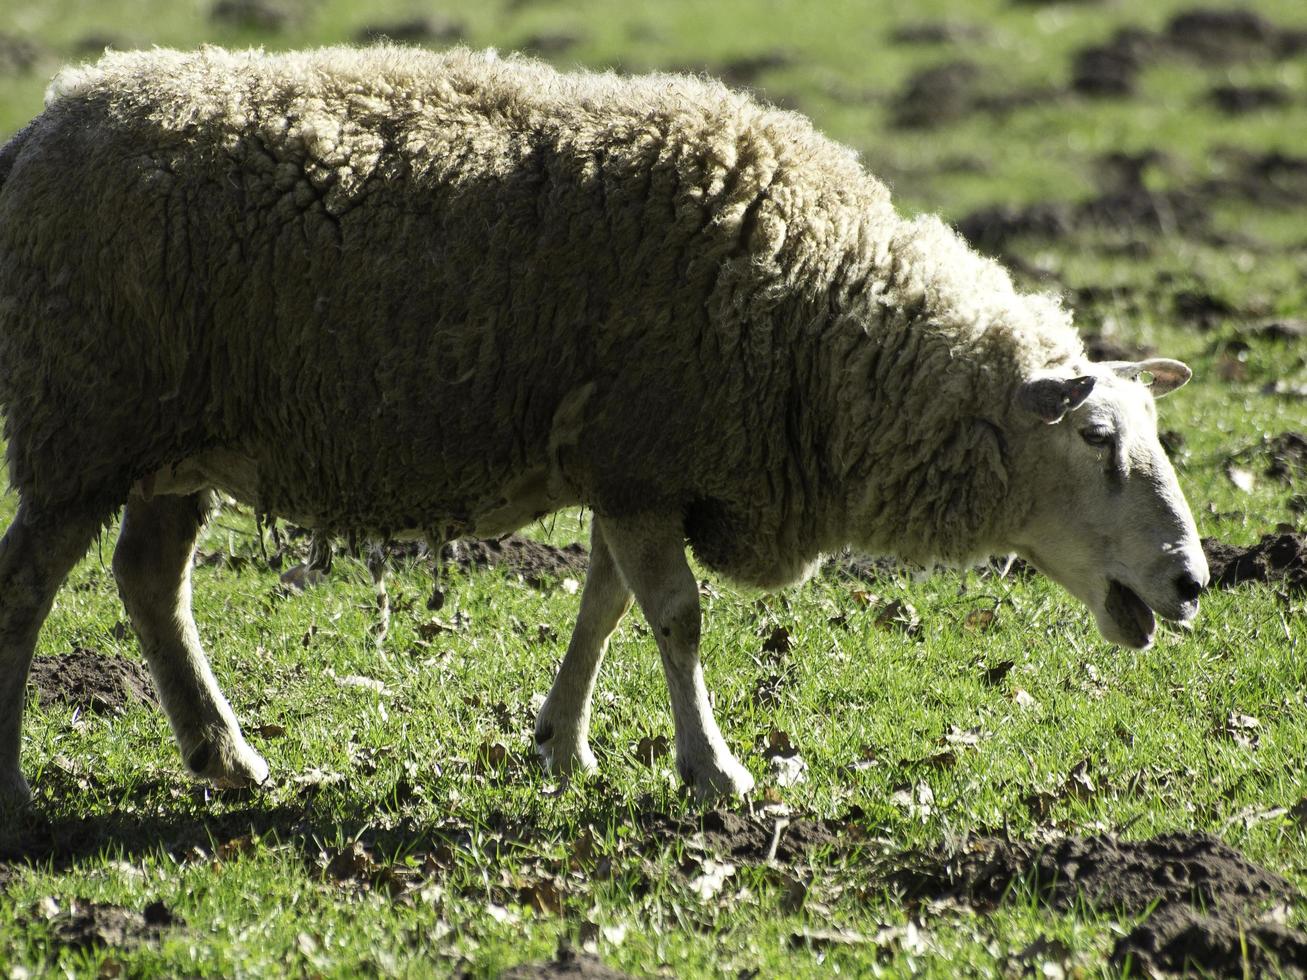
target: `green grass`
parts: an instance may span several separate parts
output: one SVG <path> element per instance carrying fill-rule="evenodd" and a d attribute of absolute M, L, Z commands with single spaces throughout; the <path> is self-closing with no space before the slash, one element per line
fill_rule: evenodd
<path fill-rule="evenodd" d="M 760 596 L 716 581 L 704 601 L 706 670 L 726 739 L 763 785 L 774 787 L 762 750 L 772 732 L 787 732 L 809 767 L 804 782 L 771 790 L 798 815 L 852 820 L 864 838 L 857 853 L 786 872 L 813 876 L 805 907 L 794 911 L 778 873 L 743 865 L 709 901 L 690 889 L 683 841 L 646 841 L 633 815 L 692 812 L 666 756 L 647 766 L 634 758 L 640 739 L 672 733 L 657 653 L 638 615 L 618 632 L 601 678 L 591 737 L 604 775 L 562 791 L 532 762 L 531 720 L 563 649 L 580 598 L 561 588 L 534 589 L 497 571 L 455 576 L 441 619 L 459 627 L 423 640 L 428 572 L 402 565 L 391 580 L 397 612 L 383 653 L 372 647 L 372 585 L 359 562 L 340 559 L 328 585 L 284 599 L 260 555 L 249 514 L 226 512 L 201 547 L 251 558 L 241 571 L 210 564 L 195 569 L 196 620 L 220 681 L 275 779 L 258 795 L 210 793 L 187 780 L 161 713 L 139 706 L 110 717 L 34 706 L 25 723 L 25 771 L 38 790 L 35 819 L 72 854 L 52 866 L 18 864 L 0 895 L 0 965 L 77 976 L 451 974 L 490 976 L 519 961 L 549 959 L 562 937 L 593 942 L 605 962 L 636 974 L 789 976 L 996 974 L 1040 938 L 1065 943 L 1069 964 L 1095 976 L 1130 917 L 1048 911 L 1026 893 L 992 913 L 905 905 L 884 887 L 883 867 L 904 851 L 981 831 L 1155 834 L 1171 829 L 1206 830 L 1307 888 L 1307 837 L 1291 809 L 1307 796 L 1307 675 L 1305 602 L 1260 586 L 1210 594 L 1194 632 L 1165 631 L 1145 654 L 1107 647 L 1079 605 L 1042 579 L 1001 580 L 957 572 L 859 585 L 826 576 L 784 595 Z M 1070 52 L 1126 23 L 1158 28 L 1187 2 L 1034 5 L 940 0 L 821 4 L 718 2 L 488 4 L 451 0 L 439 12 L 464 23 L 469 44 L 510 48 L 541 32 L 577 35 L 559 65 L 704 68 L 778 49 L 790 59 L 753 83 L 767 96 L 800 107 L 892 181 L 902 208 L 960 216 L 984 204 L 1081 200 L 1097 192 L 1101 154 L 1159 149 L 1166 155 L 1149 181 L 1182 188 L 1225 173 L 1221 147 L 1293 152 L 1307 126 L 1307 59 L 1225 67 L 1169 59 L 1144 72 L 1136 98 L 1098 101 L 1070 98 L 915 133 L 889 127 L 889 99 L 912 70 L 964 55 L 991 73 L 998 88 L 1066 84 Z M 1191 362 L 1196 381 L 1160 405 L 1162 425 L 1187 439 L 1179 471 L 1202 534 L 1248 545 L 1281 522 L 1303 524 L 1289 504 L 1305 487 L 1263 478 L 1246 494 L 1225 477 L 1228 458 L 1286 430 L 1307 430 L 1305 402 L 1262 392 L 1267 381 L 1307 384 L 1303 346 L 1245 338 L 1242 319 L 1305 315 L 1307 242 L 1299 211 L 1214 200 L 1213 227 L 1242 236 L 1232 245 L 1172 235 L 1149 238 L 1146 258 L 1122 256 L 1120 234 L 1084 233 L 1060 242 L 1017 241 L 1011 251 L 1045 273 L 1041 288 L 1110 287 L 1077 311 L 1083 325 Z M 0 137 L 36 114 L 47 77 L 93 33 L 136 44 L 257 43 L 282 48 L 347 40 L 362 26 L 427 11 L 417 3 L 316 1 L 287 32 L 265 36 L 211 25 L 203 3 L 49 0 L 6 6 L 0 32 L 40 40 L 46 51 L 34 72 L 0 78 Z M 112 531 L 62 590 L 39 643 L 40 654 L 81 646 L 137 658 L 108 570 Z M 77 950 L 57 942 L 39 904 L 48 897 L 141 907 L 158 898 L 186 922 L 153 942 Z M 1296 101 L 1284 109 L 1227 119 L 1201 101 L 1209 86 L 1223 80 L 1284 83 Z M 959 46 L 893 46 L 886 39 L 895 24 L 946 17 L 984 26 L 985 40 Z M 1200 331 L 1175 319 L 1173 294 L 1200 288 L 1251 314 Z M 915 637 L 874 625 L 876 609 L 896 599 L 910 601 L 922 621 Z M 856 930 L 868 941 L 813 950 L 790 941 L 803 928 Z M 360 837 L 374 864 L 340 881 L 327 863 Z M 979 736 L 944 767 L 927 761 L 954 727 Z M 1307 26 L 1296 0 L 1250 4 L 1275 22 Z M 582 535 L 575 513 L 530 532 L 560 542 Z M 1228 737 L 1231 713 L 1258 718 L 1255 746 Z M 761 648 L 778 624 L 796 640 L 778 665 Z M 925 782 L 935 801 L 926 814 L 895 801 Z M 1078 766 L 1093 778 L 1092 793 L 1064 791 Z M 356 674 L 382 681 L 385 693 L 337 682 Z M 968 612 L 994 609 L 990 629 L 968 629 Z M 389 867 L 404 887 L 397 896 L 372 881 Z M 1015 662 L 999 685 L 985 683 L 986 666 Z M 494 744 L 508 750 L 502 768 L 477 761 Z M 773 704 L 756 691 L 784 671 Z M 1307 903 L 1290 907 L 1290 923 L 1307 924 Z M 532 909 L 544 881 L 560 896 Z M 914 921 L 919 938 L 888 930 Z"/>

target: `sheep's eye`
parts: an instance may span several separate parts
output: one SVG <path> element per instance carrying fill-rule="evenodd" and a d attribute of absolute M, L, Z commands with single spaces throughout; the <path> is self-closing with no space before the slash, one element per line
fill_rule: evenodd
<path fill-rule="evenodd" d="M 1102 448 L 1110 446 L 1113 440 L 1113 434 L 1111 430 L 1100 428 L 1081 429 L 1080 435 L 1086 443 L 1097 448 Z"/>

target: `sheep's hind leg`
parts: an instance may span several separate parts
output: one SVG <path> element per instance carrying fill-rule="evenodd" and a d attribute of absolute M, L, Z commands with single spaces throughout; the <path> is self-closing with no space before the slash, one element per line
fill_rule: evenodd
<path fill-rule="evenodd" d="M 0 807 L 21 805 L 30 799 L 30 790 L 20 770 L 21 726 L 27 679 L 39 631 L 50 610 L 55 594 L 74 565 L 82 557 L 102 525 L 101 516 L 83 512 L 39 514 L 23 502 L 0 543 Z"/>
<path fill-rule="evenodd" d="M 121 531 L 113 558 L 113 568 L 122 598 L 150 668 L 161 701 L 186 765 L 195 775 L 225 787 L 240 787 L 263 782 L 269 773 L 264 759 L 245 742 L 230 706 L 219 689 L 203 651 L 191 611 L 191 567 L 195 546 L 210 505 L 209 493 L 186 496 L 131 497 L 123 515 Z"/>
<path fill-rule="evenodd" d="M 548 771 L 556 775 L 593 771 L 598 767 L 588 740 L 593 690 L 610 636 L 631 604 L 632 597 L 613 560 L 596 520 L 592 525 L 590 563 L 577 620 L 565 656 L 549 694 L 537 717 L 535 731 L 537 747 Z"/>
<path fill-rule="evenodd" d="M 664 668 L 675 724 L 677 765 L 681 776 L 701 800 L 726 795 L 744 795 L 754 787 L 753 777 L 728 749 L 714 718 L 704 682 L 699 653 L 701 620 L 697 583 L 685 557 L 682 522 L 673 518 L 644 518 L 618 521 L 597 518 L 618 569 L 638 601 L 654 633 Z"/>

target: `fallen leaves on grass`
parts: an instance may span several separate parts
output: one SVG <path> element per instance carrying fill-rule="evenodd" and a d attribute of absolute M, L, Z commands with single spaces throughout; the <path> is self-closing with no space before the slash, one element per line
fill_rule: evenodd
<path fill-rule="evenodd" d="M 916 610 L 911 604 L 904 600 L 897 599 L 888 603 L 877 615 L 875 619 L 876 625 L 882 628 L 897 630 L 909 636 L 916 636 L 920 632 L 921 622 Z"/>
<path fill-rule="evenodd" d="M 634 750 L 634 755 L 637 761 L 647 766 L 653 766 L 656 761 L 668 755 L 670 748 L 670 744 L 666 735 L 660 734 L 655 736 L 644 736 L 638 741 Z"/>
<path fill-rule="evenodd" d="M 1213 734 L 1218 737 L 1227 739 L 1242 747 L 1250 750 L 1257 748 L 1260 740 L 1259 733 L 1261 724 L 1258 718 L 1232 710 L 1227 716 L 1224 721 L 1213 728 Z"/>

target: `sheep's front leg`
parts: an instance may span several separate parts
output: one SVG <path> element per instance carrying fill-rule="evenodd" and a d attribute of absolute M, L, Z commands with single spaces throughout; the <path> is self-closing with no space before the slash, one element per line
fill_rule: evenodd
<path fill-rule="evenodd" d="M 137 635 L 185 763 L 194 775 L 227 787 L 240 787 L 263 782 L 269 774 L 266 762 L 245 741 L 230 706 L 219 689 L 203 651 L 191 610 L 191 568 L 194 549 L 208 509 L 208 493 L 188 496 L 132 497 L 125 510 L 112 564 L 120 594 Z"/>
<path fill-rule="evenodd" d="M 535 732 L 537 747 L 548 771 L 556 775 L 593 771 L 597 764 L 588 742 L 592 694 L 610 636 L 631 604 L 632 596 L 615 565 L 598 522 L 592 523 L 590 563 L 577 620 L 565 656 L 549 694 L 537 717 Z"/>
<path fill-rule="evenodd" d="M 48 615 L 55 594 L 76 562 L 80 559 L 102 525 L 100 516 L 87 512 L 38 513 L 24 501 L 0 543 L 0 810 L 27 803 L 32 794 L 20 771 L 21 727 L 27 679 L 40 627 Z"/>
<path fill-rule="evenodd" d="M 753 788 L 754 778 L 730 752 L 713 717 L 703 676 L 699 653 L 701 619 L 697 584 L 685 557 L 682 521 L 659 516 L 624 520 L 597 519 L 616 564 L 641 607 L 655 635 L 669 690 L 676 732 L 676 756 L 679 773 L 700 798 L 745 794 Z"/>

